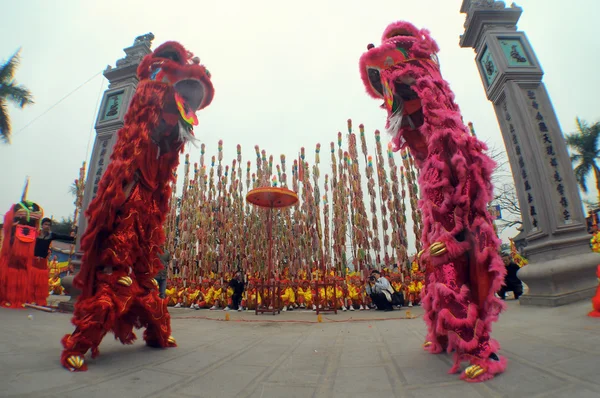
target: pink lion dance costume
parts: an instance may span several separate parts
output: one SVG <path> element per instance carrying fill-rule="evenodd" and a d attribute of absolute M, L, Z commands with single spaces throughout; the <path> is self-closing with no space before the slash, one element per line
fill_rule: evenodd
<path fill-rule="evenodd" d="M 105 334 L 111 330 L 123 344 L 131 344 L 136 338 L 132 328 L 145 327 L 144 338 L 147 345 L 154 347 L 175 347 L 177 342 L 171 335 L 170 315 L 167 310 L 167 301 L 159 298 L 155 276 L 162 267 L 158 255 L 165 240 L 163 225 L 171 192 L 170 186 L 184 143 L 193 138 L 192 127 L 198 123 L 194 112 L 209 105 L 214 95 L 209 73 L 198 59 L 176 42 L 167 42 L 143 59 L 138 68 L 139 85 L 132 99 L 107 169 L 99 185 L 98 196 L 91 202 L 87 212 L 88 226 L 82 238 L 82 267 L 75 279 L 75 286 L 81 289 L 72 321 L 76 328 L 74 332 L 63 337 L 62 365 L 72 371 L 83 371 L 88 369 L 83 357 L 90 348 L 94 358 L 99 354 L 98 347 Z"/>
<path fill-rule="evenodd" d="M 424 248 L 419 262 L 427 265 L 427 282 L 423 304 L 428 332 L 424 348 L 431 353 L 454 352 L 454 364 L 449 373 L 457 373 L 463 360 L 471 364 L 461 373 L 461 379 L 472 382 L 488 380 L 505 370 L 507 361 L 496 354 L 500 345 L 490 337 L 491 326 L 505 306 L 495 295 L 503 284 L 505 269 L 499 255 L 499 243 L 487 208 L 492 196 L 491 176 L 495 163 L 484 153 L 486 146 L 472 135 L 464 124 L 448 84 L 441 76 L 436 54 L 438 46 L 426 30 L 419 30 L 410 23 L 396 22 L 386 27 L 380 47 L 370 44 L 360 60 L 360 69 L 364 85 L 371 96 L 384 100 L 383 106 L 388 112 L 386 129 L 393 135 L 394 150 L 409 147 L 420 171 L 419 182 L 422 194 L 419 204 L 424 222 L 422 240 Z"/>

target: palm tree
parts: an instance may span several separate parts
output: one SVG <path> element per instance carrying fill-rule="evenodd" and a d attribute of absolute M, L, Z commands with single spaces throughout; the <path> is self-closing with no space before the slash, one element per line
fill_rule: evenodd
<path fill-rule="evenodd" d="M 11 124 L 8 109 L 9 102 L 21 108 L 29 104 L 33 104 L 33 99 L 32 95 L 28 89 L 22 85 L 18 85 L 14 79 L 14 75 L 19 64 L 19 50 L 5 63 L 0 65 L 0 140 L 10 144 L 11 130 Z"/>
<path fill-rule="evenodd" d="M 578 163 L 574 170 L 576 179 L 581 188 L 584 193 L 588 193 L 586 179 L 592 170 L 596 180 L 596 187 L 600 198 L 600 168 L 598 162 L 600 159 L 600 149 L 598 145 L 598 141 L 600 137 L 600 123 L 597 122 L 590 126 L 586 121 L 577 118 L 576 121 L 578 131 L 566 136 L 566 143 L 571 151 L 571 160 L 574 164 Z"/>

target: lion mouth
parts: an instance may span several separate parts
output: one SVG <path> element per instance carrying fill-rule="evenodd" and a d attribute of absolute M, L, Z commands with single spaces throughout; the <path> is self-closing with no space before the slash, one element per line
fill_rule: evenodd
<path fill-rule="evenodd" d="M 386 35 L 385 43 L 393 43 L 399 49 L 409 50 L 417 40 L 417 39 L 411 32 L 406 29 L 400 28 L 393 30 Z"/>
<path fill-rule="evenodd" d="M 173 85 L 175 90 L 185 104 L 186 109 L 186 113 L 190 111 L 195 112 L 200 109 L 200 106 L 205 96 L 204 87 L 200 81 L 195 79 L 185 79 L 179 81 Z"/>

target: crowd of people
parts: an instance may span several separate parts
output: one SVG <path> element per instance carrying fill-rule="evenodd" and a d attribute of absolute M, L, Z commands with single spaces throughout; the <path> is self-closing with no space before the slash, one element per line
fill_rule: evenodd
<path fill-rule="evenodd" d="M 233 274 L 224 274 L 222 278 L 214 273 L 200 280 L 185 280 L 181 278 L 174 278 L 166 281 L 165 289 L 160 294 L 168 300 L 168 306 L 196 309 L 253 310 L 257 306 L 272 308 L 277 305 L 281 311 L 291 311 L 299 309 L 335 308 L 342 311 L 366 310 L 373 309 L 388 311 L 407 305 L 419 305 L 421 292 L 424 285 L 424 275 L 417 271 L 413 277 L 403 277 L 399 274 L 385 271 L 373 270 L 366 279 L 357 273 L 351 272 L 344 277 L 328 275 L 323 278 L 318 278 L 318 272 L 314 269 L 311 274 L 300 272 L 296 277 L 289 277 L 286 269 L 281 277 L 274 279 L 279 297 L 273 298 L 266 287 L 260 287 L 262 281 L 257 277 L 245 275 L 239 270 Z"/>
<path fill-rule="evenodd" d="M 348 272 L 345 277 L 329 275 L 319 279 L 319 272 L 314 268 L 310 274 L 301 271 L 295 276 L 290 277 L 288 268 L 283 270 L 282 276 L 274 279 L 278 296 L 276 301 L 258 277 L 246 275 L 241 271 L 220 275 L 213 273 L 198 280 L 181 278 L 177 276 L 167 280 L 167 269 L 172 258 L 166 250 L 161 259 L 165 268 L 156 278 L 159 285 L 160 296 L 168 301 L 168 305 L 177 308 L 224 310 L 254 310 L 256 306 L 272 308 L 276 306 L 283 311 L 292 311 L 296 309 L 316 310 L 318 305 L 321 308 L 333 308 L 343 311 L 372 310 L 392 311 L 401 307 L 419 305 L 422 293 L 425 288 L 425 277 L 416 264 L 412 265 L 411 275 L 402 277 L 400 273 L 385 268 L 381 271 L 372 269 L 366 279 L 358 272 Z M 504 301 L 507 292 L 512 292 L 515 300 L 523 294 L 523 285 L 516 273 L 521 267 L 508 252 L 501 255 L 506 268 L 505 284 L 497 294 Z"/>

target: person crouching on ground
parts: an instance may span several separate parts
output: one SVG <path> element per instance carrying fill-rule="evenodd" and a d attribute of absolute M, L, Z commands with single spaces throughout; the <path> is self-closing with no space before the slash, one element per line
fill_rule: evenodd
<path fill-rule="evenodd" d="M 386 278 L 382 276 L 378 270 L 373 270 L 365 287 L 367 293 L 370 297 L 372 301 L 376 306 L 378 310 L 389 311 L 393 311 L 393 306 L 392 302 L 394 291 L 389 282 Z"/>
<path fill-rule="evenodd" d="M 505 277 L 504 284 L 498 294 L 502 300 L 505 300 L 506 292 L 511 291 L 513 292 L 515 300 L 519 299 L 523 292 L 523 288 L 522 283 L 518 277 L 517 274 L 520 268 L 515 262 L 513 262 L 509 254 L 505 253 L 502 256 L 507 272 Z"/>
<path fill-rule="evenodd" d="M 241 303 L 245 287 L 243 279 L 242 272 L 241 271 L 237 271 L 234 278 L 230 279 L 229 285 L 233 290 L 232 300 L 232 304 L 231 309 L 239 311 L 243 310 Z M 226 306 L 225 310 L 229 310 L 230 308 Z"/>

